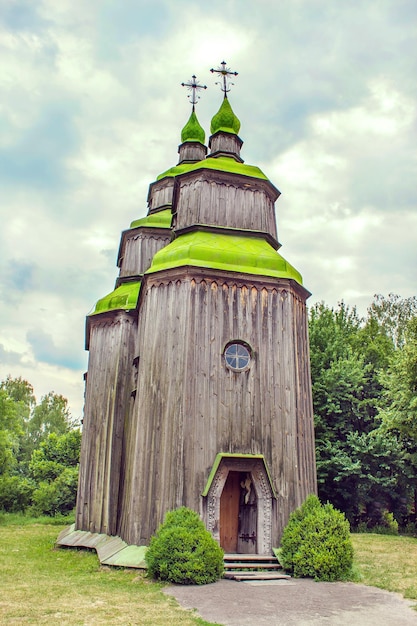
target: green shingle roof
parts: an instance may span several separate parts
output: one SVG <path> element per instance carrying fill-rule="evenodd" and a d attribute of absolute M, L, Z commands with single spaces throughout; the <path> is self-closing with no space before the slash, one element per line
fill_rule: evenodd
<path fill-rule="evenodd" d="M 210 231 L 196 230 L 181 235 L 154 255 L 152 265 L 146 273 L 152 273 L 163 270 L 188 265 L 198 267 L 259 275 L 292 279 L 302 285 L 302 278 L 299 272 L 284 259 L 262 236 L 257 237 L 234 234 L 217 233 Z"/>
<path fill-rule="evenodd" d="M 94 310 L 90 315 L 93 315 L 113 310 L 132 310 L 136 308 L 141 284 L 141 282 L 127 282 L 122 284 L 109 294 L 98 300 Z"/>
<path fill-rule="evenodd" d="M 229 157 L 219 157 L 215 158 L 207 158 L 196 163 L 176 165 L 158 176 L 157 181 L 168 176 L 177 176 L 186 173 L 206 169 L 233 173 L 264 180 L 268 180 L 267 176 L 256 166 L 240 163 Z"/>
<path fill-rule="evenodd" d="M 136 228 L 142 226 L 146 227 L 161 228 L 171 228 L 172 214 L 171 209 L 166 209 L 164 210 L 149 214 L 145 217 L 135 220 L 130 224 L 130 228 Z"/>

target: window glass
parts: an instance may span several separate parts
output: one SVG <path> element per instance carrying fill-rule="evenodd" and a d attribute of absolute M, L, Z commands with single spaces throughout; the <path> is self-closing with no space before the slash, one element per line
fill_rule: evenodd
<path fill-rule="evenodd" d="M 242 343 L 234 342 L 227 345 L 224 354 L 225 361 L 227 366 L 231 369 L 236 371 L 240 371 L 248 368 L 250 362 L 251 356 L 250 352 L 247 346 Z"/>

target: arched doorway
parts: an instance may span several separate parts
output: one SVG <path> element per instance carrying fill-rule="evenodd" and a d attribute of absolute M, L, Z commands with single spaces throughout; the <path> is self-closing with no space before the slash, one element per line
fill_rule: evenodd
<path fill-rule="evenodd" d="M 257 497 L 251 473 L 247 472 L 229 471 L 220 499 L 220 545 L 226 553 L 243 553 L 252 554 L 257 552 Z"/>
<path fill-rule="evenodd" d="M 272 549 L 272 510 L 274 494 L 270 478 L 263 455 L 244 455 L 218 454 L 204 491 L 204 514 L 206 526 L 219 543 L 226 553 L 270 554 Z"/>

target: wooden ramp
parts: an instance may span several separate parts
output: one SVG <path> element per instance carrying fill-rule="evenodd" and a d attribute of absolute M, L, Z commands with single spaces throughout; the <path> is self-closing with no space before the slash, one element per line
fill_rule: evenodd
<path fill-rule="evenodd" d="M 147 568 L 145 558 L 146 546 L 128 545 L 119 537 L 85 531 L 75 530 L 74 524 L 60 532 L 56 542 L 58 546 L 91 548 L 96 550 L 100 563 L 104 565 L 143 569 Z"/>
<path fill-rule="evenodd" d="M 224 554 L 224 578 L 240 581 L 261 580 L 273 580 L 288 579 L 291 577 L 284 573 L 280 564 L 275 556 L 270 556 L 243 554 Z"/>

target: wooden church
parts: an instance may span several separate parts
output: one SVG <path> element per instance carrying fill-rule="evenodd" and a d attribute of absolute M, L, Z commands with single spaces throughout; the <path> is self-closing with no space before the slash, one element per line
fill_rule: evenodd
<path fill-rule="evenodd" d="M 280 193 L 257 166 L 245 164 L 241 156 L 240 123 L 228 101 L 230 71 L 224 62 L 214 72 L 220 76 L 223 100 L 212 120 L 208 148 L 194 108 L 201 88 L 194 75 L 186 85 L 191 91 L 192 114 L 182 131 L 178 164 L 159 175 L 149 188 L 147 217 L 135 220 L 122 234 L 118 256 L 119 275 L 113 292 L 98 301 L 86 324 L 86 345 L 89 353 L 75 529 L 120 536 L 127 544 L 146 545 L 168 511 L 184 505 L 198 511 L 206 526 L 226 552 L 269 554 L 278 541 L 291 512 L 316 490 L 316 480 L 306 301 L 310 294 L 303 286 L 300 273 L 280 255 L 274 204 Z"/>

